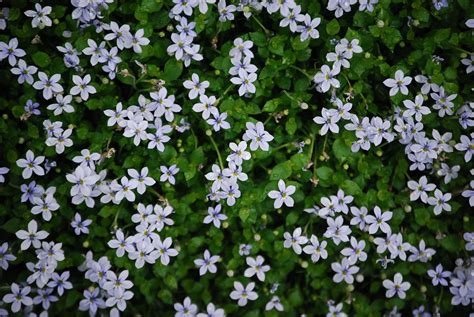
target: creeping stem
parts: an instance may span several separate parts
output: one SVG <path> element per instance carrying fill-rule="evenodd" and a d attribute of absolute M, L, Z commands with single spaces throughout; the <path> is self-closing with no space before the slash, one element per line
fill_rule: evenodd
<path fill-rule="evenodd" d="M 220 169 L 224 169 L 224 166 L 222 158 L 219 150 L 215 141 L 212 136 L 213 135 L 208 135 L 215 150 L 217 154 L 220 167 L 222 168 Z"/>

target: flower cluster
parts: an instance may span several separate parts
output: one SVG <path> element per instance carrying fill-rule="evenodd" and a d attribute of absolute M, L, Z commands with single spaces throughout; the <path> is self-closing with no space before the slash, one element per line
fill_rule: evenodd
<path fill-rule="evenodd" d="M 17 313 L 42 317 L 76 309 L 89 315 L 157 314 L 192 317 L 275 314 L 293 315 L 360 316 L 378 315 L 401 316 L 397 307 L 403 300 L 403 314 L 428 317 L 468 310 L 474 299 L 474 229 L 468 209 L 474 206 L 473 158 L 474 152 L 474 104 L 469 80 L 474 72 L 472 41 L 473 19 L 467 19 L 469 1 L 432 1 L 427 5 L 419 1 L 331 0 L 325 2 L 286 0 L 174 0 L 152 1 L 74 0 L 56 5 L 23 1 L 0 10 L 0 80 L 6 87 L 0 103 L 0 137 L 4 149 L 0 155 L 0 233 L 1 298 L 0 316 Z M 461 24 L 444 21 L 447 11 Z"/>

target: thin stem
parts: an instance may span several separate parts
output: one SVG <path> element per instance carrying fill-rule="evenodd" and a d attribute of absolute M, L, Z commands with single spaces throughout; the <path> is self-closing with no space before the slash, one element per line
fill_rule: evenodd
<path fill-rule="evenodd" d="M 196 135 L 192 127 L 190 127 L 190 130 L 194 138 L 195 144 L 195 149 L 197 149 L 198 145 L 198 140 Z"/>
<path fill-rule="evenodd" d="M 117 228 L 118 222 L 118 217 L 120 213 L 120 207 L 117 211 L 112 224 L 112 228 L 115 230 Z"/>
<path fill-rule="evenodd" d="M 283 90 L 283 92 L 288 98 L 292 100 L 297 101 L 294 97 L 293 97 L 285 90 Z"/>
<path fill-rule="evenodd" d="M 293 145 L 294 142 L 288 142 L 290 143 L 286 143 L 277 147 L 278 148 L 273 149 L 274 151 L 284 148 L 288 146 Z"/>
<path fill-rule="evenodd" d="M 308 79 L 312 81 L 313 79 L 314 78 L 307 73 L 306 72 L 306 71 L 298 67 L 293 65 L 289 65 L 289 67 L 294 69 L 300 72 L 305 75 Z"/>
<path fill-rule="evenodd" d="M 351 84 L 349 79 L 346 74 L 342 73 L 343 76 L 346 80 L 349 86 L 351 91 L 353 91 L 354 90 Z M 365 105 L 367 109 L 368 104 L 366 99 L 362 93 L 359 93 L 360 96 L 363 100 L 365 104 Z"/>
<path fill-rule="evenodd" d="M 252 15 L 252 17 L 257 23 L 262 28 L 266 34 L 266 35 L 270 35 L 270 31 L 263 25 L 255 15 Z"/>
<path fill-rule="evenodd" d="M 270 120 L 273 116 L 272 115 L 268 115 L 270 116 L 264 121 L 263 125 L 265 126 Z"/>
<path fill-rule="evenodd" d="M 222 168 L 220 169 L 224 169 L 224 166 L 222 158 L 216 143 L 213 138 L 212 135 L 208 135 L 215 150 L 217 154 L 220 167 Z"/>
<path fill-rule="evenodd" d="M 234 87 L 234 85 L 232 84 L 230 85 L 226 88 L 226 89 L 216 101 L 214 104 L 214 106 L 217 106 L 222 98 L 228 93 L 230 89 Z"/>
<path fill-rule="evenodd" d="M 324 154 L 326 149 L 327 142 L 328 136 L 328 134 L 325 135 L 325 140 L 324 140 L 322 153 Z"/>

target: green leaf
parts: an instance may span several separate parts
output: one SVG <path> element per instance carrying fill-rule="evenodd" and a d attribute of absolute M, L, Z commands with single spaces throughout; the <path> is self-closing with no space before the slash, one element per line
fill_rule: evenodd
<path fill-rule="evenodd" d="M 402 36 L 398 29 L 391 27 L 386 27 L 382 29 L 382 36 L 381 38 L 384 43 L 389 49 L 393 51 L 396 45 L 402 40 Z"/>
<path fill-rule="evenodd" d="M 344 191 L 347 194 L 356 196 L 362 194 L 362 190 L 359 186 L 358 184 L 353 181 L 349 180 L 346 179 L 340 186 Z"/>
<path fill-rule="evenodd" d="M 425 208 L 416 208 L 414 211 L 416 223 L 423 226 L 424 225 L 428 222 L 431 216 L 431 212 L 429 209 Z"/>
<path fill-rule="evenodd" d="M 334 154 L 338 160 L 342 162 L 346 160 L 347 160 L 347 158 L 353 155 L 353 154 L 349 146 L 345 144 L 343 140 L 339 138 L 334 141 L 332 149 Z"/>
<path fill-rule="evenodd" d="M 183 63 L 173 58 L 167 61 L 164 67 L 164 72 L 162 76 L 162 79 L 166 81 L 171 81 L 175 80 L 179 78 L 183 71 Z"/>
<path fill-rule="evenodd" d="M 37 52 L 32 55 L 33 62 L 39 67 L 43 68 L 47 66 L 51 63 L 51 60 L 49 55 L 43 52 Z"/>
<path fill-rule="evenodd" d="M 277 108 L 281 101 L 278 97 L 277 99 L 273 99 L 268 101 L 264 104 L 263 111 L 266 112 L 274 112 Z"/>
<path fill-rule="evenodd" d="M 290 165 L 288 161 L 287 162 L 281 163 L 277 165 L 272 169 L 270 177 L 270 180 L 274 180 L 285 179 L 292 175 L 292 170 Z"/>
<path fill-rule="evenodd" d="M 326 26 L 326 32 L 330 35 L 335 35 L 339 32 L 340 28 L 340 27 L 339 23 L 337 19 L 332 19 Z"/>
<path fill-rule="evenodd" d="M 330 180 L 331 179 L 334 172 L 332 168 L 325 166 L 324 166 L 317 168 L 316 171 L 318 178 L 324 181 Z"/>
<path fill-rule="evenodd" d="M 269 43 L 268 48 L 270 51 L 271 52 L 277 55 L 283 56 L 284 52 L 284 48 L 285 44 L 287 41 L 288 40 L 286 36 L 279 35 L 272 38 Z"/>
<path fill-rule="evenodd" d="M 289 118 L 285 125 L 285 127 L 287 131 L 290 135 L 293 135 L 295 132 L 297 128 L 297 123 L 295 118 L 294 117 L 290 117 L 292 118 Z"/>

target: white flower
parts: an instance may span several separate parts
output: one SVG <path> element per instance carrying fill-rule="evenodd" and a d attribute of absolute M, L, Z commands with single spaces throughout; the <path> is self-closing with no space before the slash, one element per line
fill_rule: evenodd
<path fill-rule="evenodd" d="M 397 70 L 395 74 L 395 79 L 390 79 L 392 78 L 387 79 L 383 82 L 385 86 L 391 88 L 389 93 L 391 97 L 392 96 L 396 95 L 399 91 L 404 95 L 408 95 L 408 91 L 407 86 L 411 83 L 412 79 L 411 77 L 407 76 L 405 78 L 403 71 L 399 70 Z"/>
<path fill-rule="evenodd" d="M 35 220 L 31 220 L 28 224 L 28 231 L 22 230 L 17 230 L 16 235 L 19 239 L 24 240 L 21 244 L 21 250 L 26 250 L 31 246 L 29 245 L 33 244 L 33 247 L 37 249 L 41 247 L 41 241 L 49 236 L 49 233 L 45 231 L 41 230 L 42 231 L 37 231 L 38 228 L 37 223 Z"/>
<path fill-rule="evenodd" d="M 111 189 L 115 191 L 116 191 L 116 196 L 115 196 L 118 201 L 120 201 L 124 198 L 131 202 L 135 201 L 135 197 L 136 197 L 133 191 L 132 190 L 136 188 L 137 184 L 136 182 L 131 181 L 125 176 L 123 176 L 120 180 L 120 184 L 116 181 L 111 184 Z"/>
<path fill-rule="evenodd" d="M 277 190 L 273 190 L 268 193 L 268 197 L 275 199 L 274 204 L 274 208 L 277 209 L 281 207 L 284 204 L 289 207 L 293 207 L 294 205 L 294 201 L 291 195 L 295 193 L 296 189 L 296 187 L 292 185 L 286 186 L 284 181 L 280 179 L 278 182 L 278 192 Z"/>
<path fill-rule="evenodd" d="M 248 160 L 252 157 L 251 156 L 250 152 L 246 151 L 247 145 L 246 141 L 242 141 L 238 144 L 232 142 L 228 145 L 231 150 L 231 154 L 227 157 L 227 161 L 229 162 L 233 162 L 237 165 L 242 165 L 243 161 L 244 160 Z"/>
<path fill-rule="evenodd" d="M 240 38 L 240 37 L 235 39 L 233 43 L 234 47 L 229 51 L 229 56 L 234 57 L 232 58 L 237 58 L 241 59 L 242 56 L 247 56 L 251 58 L 255 57 L 254 56 L 254 55 L 250 49 L 251 48 L 253 47 L 253 42 L 249 40 L 245 41 L 242 40 L 244 39 Z"/>
<path fill-rule="evenodd" d="M 149 44 L 150 42 L 150 40 L 148 38 L 144 37 L 144 31 L 143 29 L 139 29 L 131 38 L 131 42 L 134 52 L 138 54 L 141 53 L 142 53 L 142 46 L 145 46 Z"/>
<path fill-rule="evenodd" d="M 31 75 L 33 75 L 37 72 L 38 68 L 34 66 L 28 66 L 24 60 L 23 59 L 19 59 L 18 63 L 16 66 L 18 67 L 11 68 L 12 75 L 13 74 L 18 75 L 18 83 L 22 85 L 25 81 L 29 84 L 32 85 L 34 81 L 33 76 Z M 0 49 L 2 49 L 1 46 L 1 41 L 0 44 Z"/>
<path fill-rule="evenodd" d="M 160 238 L 153 240 L 153 245 L 158 252 L 158 257 L 163 265 L 168 265 L 170 261 L 170 257 L 174 257 L 178 255 L 178 251 L 176 249 L 172 248 L 171 249 L 172 241 L 172 237 L 168 237 L 163 240 L 162 242 Z"/>
<path fill-rule="evenodd" d="M 2 42 L 0 40 L 0 61 L 8 57 L 8 61 L 10 65 L 11 66 L 15 66 L 17 63 L 17 57 L 23 57 L 27 54 L 26 53 L 23 49 L 18 48 L 18 39 L 16 38 L 12 38 L 8 43 Z"/>
<path fill-rule="evenodd" d="M 301 245 L 307 244 L 308 240 L 306 236 L 302 236 L 302 231 L 301 227 L 297 227 L 299 228 L 294 229 L 292 236 L 289 232 L 284 232 L 284 239 L 285 237 L 284 246 L 286 248 L 293 248 L 293 251 L 297 254 L 301 254 L 302 250 Z"/>
<path fill-rule="evenodd" d="M 407 110 L 404 111 L 403 116 L 411 116 L 415 115 L 416 122 L 417 121 L 421 121 L 423 116 L 428 114 L 432 112 L 430 110 L 427 106 L 422 106 L 424 100 L 422 96 L 418 94 L 415 98 L 415 102 L 414 102 L 410 100 L 404 100 L 403 102 Z"/>
<path fill-rule="evenodd" d="M 359 267 L 355 266 L 351 266 L 351 263 L 348 258 L 343 258 L 341 262 L 342 263 L 335 262 L 331 264 L 331 266 L 332 270 L 336 273 L 333 277 L 333 281 L 336 283 L 340 283 L 343 279 L 347 284 L 353 284 L 354 280 L 354 279 L 353 275 L 357 273 L 359 271 Z"/>
<path fill-rule="evenodd" d="M 209 87 L 209 83 L 208 81 L 204 81 L 200 82 L 199 76 L 195 73 L 193 73 L 191 79 L 192 80 L 188 80 L 184 81 L 183 86 L 187 89 L 189 89 L 188 97 L 191 99 L 194 99 L 205 94 L 205 90 Z"/>
<path fill-rule="evenodd" d="M 143 167 L 140 172 L 140 174 L 137 170 L 133 169 L 128 169 L 127 171 L 129 175 L 132 179 L 130 181 L 132 187 L 136 188 L 138 193 L 140 194 L 144 194 L 147 186 L 153 186 L 156 182 L 154 179 L 148 176 L 148 167 Z"/>
<path fill-rule="evenodd" d="M 335 78 L 333 77 L 335 76 L 339 73 L 339 69 L 333 69 L 331 70 L 328 65 L 324 65 L 321 67 L 321 71 L 316 74 L 313 79 L 315 83 L 321 87 L 322 92 L 327 92 L 330 88 L 331 86 L 335 88 L 339 88 L 340 86 L 340 82 Z"/>
<path fill-rule="evenodd" d="M 24 169 L 22 173 L 22 177 L 25 179 L 29 179 L 32 176 L 33 172 L 37 175 L 42 176 L 45 174 L 43 167 L 39 165 L 44 162 L 45 158 L 44 156 L 39 156 L 35 158 L 34 153 L 30 150 L 28 150 L 26 154 L 26 159 L 20 159 L 16 161 L 17 166 Z"/>
<path fill-rule="evenodd" d="M 264 126 L 262 122 L 258 122 L 255 124 L 251 122 L 247 122 L 246 127 L 247 129 L 243 136 L 243 141 L 250 141 L 250 150 L 254 151 L 259 148 L 264 151 L 268 151 L 269 147 L 268 142 L 271 142 L 274 138 L 269 132 L 265 131 Z"/>
<path fill-rule="evenodd" d="M 321 129 L 320 130 L 320 135 L 325 135 L 328 131 L 329 130 L 334 133 L 338 133 L 339 131 L 339 125 L 338 127 L 337 123 L 339 120 L 337 112 L 337 110 L 333 109 L 329 109 L 323 108 L 322 111 L 322 116 L 317 116 L 312 119 L 315 123 L 323 125 Z"/>
<path fill-rule="evenodd" d="M 351 237 L 350 244 L 351 242 L 351 247 L 345 248 L 341 251 L 341 254 L 347 257 L 350 263 L 354 264 L 358 261 L 362 261 L 362 262 L 367 260 L 367 253 L 363 251 L 365 247 L 366 244 L 364 240 L 358 241 L 353 237 Z"/>
<path fill-rule="evenodd" d="M 386 222 L 390 220 L 394 214 L 390 211 L 386 211 L 382 213 L 380 208 L 377 206 L 374 207 L 374 212 L 375 216 L 371 215 L 367 215 L 365 218 L 367 225 L 369 225 L 369 234 L 375 234 L 379 229 L 383 232 L 388 234 L 392 232 L 390 227 Z"/>
<path fill-rule="evenodd" d="M 208 270 L 211 273 L 216 273 L 217 269 L 216 265 L 214 264 L 216 263 L 220 260 L 220 256 L 216 255 L 212 256 L 208 250 L 206 249 L 203 254 L 203 258 L 198 259 L 194 260 L 195 265 L 199 267 L 199 273 L 201 276 L 205 274 Z"/>
<path fill-rule="evenodd" d="M 337 245 L 339 245 L 341 241 L 345 242 L 349 241 L 349 237 L 348 237 L 352 231 L 351 230 L 348 225 L 343 225 L 343 221 L 344 221 L 342 216 L 339 216 L 335 219 L 329 217 L 326 219 L 328 226 L 328 227 L 325 233 L 324 232 L 324 237 L 328 238 L 332 238 L 333 242 Z"/>
<path fill-rule="evenodd" d="M 169 168 L 165 166 L 160 166 L 160 171 L 161 169 L 162 174 L 160 177 L 160 182 L 164 182 L 169 181 L 170 184 L 174 185 L 175 183 L 175 179 L 174 175 L 176 175 L 179 171 L 180 169 L 174 164 L 175 165 L 171 165 Z"/>
<path fill-rule="evenodd" d="M 453 196 L 449 193 L 444 194 L 438 189 L 436 189 L 434 193 L 434 197 L 429 197 L 427 200 L 428 204 L 435 206 L 434 209 L 434 213 L 435 215 L 439 215 L 443 210 L 447 211 L 451 211 L 451 206 L 447 203 L 451 198 Z"/>
<path fill-rule="evenodd" d="M 410 195 L 410 199 L 411 201 L 415 201 L 419 198 L 420 198 L 422 202 L 427 203 L 428 197 L 427 191 L 429 192 L 434 190 L 436 187 L 436 185 L 429 183 L 426 177 L 427 176 L 421 176 L 418 182 L 411 180 L 407 183 L 408 188 L 412 190 L 412 192 Z"/>
<path fill-rule="evenodd" d="M 221 213 L 221 208 L 222 208 L 220 204 L 218 204 L 214 207 L 208 207 L 208 215 L 204 218 L 203 223 L 208 224 L 212 222 L 213 224 L 216 228 L 220 228 L 221 222 L 227 220 L 227 216 L 226 215 Z"/>
<path fill-rule="evenodd" d="M 234 289 L 230 294 L 231 299 L 236 300 L 238 300 L 238 305 L 240 306 L 244 306 L 247 304 L 248 300 L 255 300 L 259 297 L 257 293 L 253 291 L 255 284 L 254 282 L 250 282 L 244 289 L 244 286 L 239 282 L 235 281 L 234 284 Z"/>
<path fill-rule="evenodd" d="M 318 237 L 313 234 L 310 239 L 311 244 L 306 246 L 303 248 L 303 252 L 309 255 L 311 255 L 311 259 L 313 263 L 314 263 L 318 262 L 320 258 L 325 259 L 328 257 L 328 253 L 326 250 L 327 243 L 328 242 L 324 241 L 319 242 Z"/>
<path fill-rule="evenodd" d="M 11 292 L 3 296 L 3 301 L 6 303 L 12 303 L 11 310 L 14 313 L 20 311 L 22 305 L 29 306 L 33 306 L 33 301 L 31 297 L 27 296 L 30 293 L 31 289 L 29 286 L 21 287 L 16 283 L 12 283 L 11 288 Z"/>
<path fill-rule="evenodd" d="M 264 259 L 262 256 L 258 255 L 256 258 L 250 257 L 246 257 L 246 262 L 249 267 L 245 270 L 244 275 L 245 277 L 249 277 L 249 278 L 255 275 L 256 275 L 259 280 L 263 282 L 265 279 L 265 273 L 270 270 L 270 266 L 268 265 L 263 265 Z"/>
<path fill-rule="evenodd" d="M 32 27 L 35 28 L 39 27 L 41 29 L 45 27 L 45 26 L 49 26 L 48 27 L 52 25 L 52 21 L 48 16 L 52 11 L 52 7 L 50 6 L 45 6 L 43 9 L 39 3 L 36 3 L 35 6 L 36 11 L 32 10 L 28 10 L 23 13 L 28 17 L 33 18 L 31 22 Z"/>
<path fill-rule="evenodd" d="M 60 154 L 64 152 L 66 146 L 67 147 L 71 147 L 73 144 L 72 140 L 70 139 L 69 138 L 72 133 L 72 129 L 69 129 L 63 130 L 62 129 L 57 132 L 54 132 L 53 136 L 48 137 L 45 143 L 49 146 L 55 146 L 55 150 L 57 154 Z"/>
<path fill-rule="evenodd" d="M 273 296 L 270 301 L 266 303 L 265 310 L 267 311 L 271 311 L 269 310 L 275 309 L 278 311 L 284 311 L 284 308 L 280 301 L 279 297 L 277 296 Z"/>
<path fill-rule="evenodd" d="M 300 38 L 301 42 L 307 40 L 309 36 L 313 39 L 315 39 L 319 38 L 319 32 L 316 28 L 320 25 L 321 19 L 319 18 L 311 19 L 310 15 L 306 14 L 302 22 L 302 25 L 298 25 L 297 30 L 297 32 L 301 33 Z"/>
<path fill-rule="evenodd" d="M 207 306 L 206 312 L 197 314 L 197 317 L 224 317 L 225 315 L 225 313 L 223 309 L 222 308 L 218 308 L 216 309 L 214 304 L 213 303 L 209 303 Z"/>
<path fill-rule="evenodd" d="M 38 72 L 38 74 L 39 80 L 34 83 L 33 87 L 38 90 L 42 90 L 44 99 L 48 100 L 52 98 L 54 92 L 56 94 L 63 92 L 63 87 L 59 84 L 58 83 L 61 79 L 61 75 L 59 74 L 55 74 L 50 77 L 49 77 L 43 72 Z"/>
<path fill-rule="evenodd" d="M 89 84 L 91 81 L 91 76 L 88 74 L 81 78 L 81 77 L 77 75 L 73 75 L 72 79 L 75 85 L 70 90 L 70 94 L 74 96 L 75 95 L 80 95 L 81 99 L 85 101 L 89 99 L 89 94 L 95 94 L 97 91 L 95 87 Z"/>
<path fill-rule="evenodd" d="M 389 298 L 394 297 L 392 296 L 396 295 L 403 300 L 406 296 L 405 292 L 409 289 L 410 289 L 411 284 L 408 282 L 403 282 L 403 278 L 402 274 L 398 273 L 394 274 L 394 279 L 392 283 L 392 281 L 387 279 L 383 281 L 383 286 L 387 289 L 386 293 L 386 297 Z"/>
<path fill-rule="evenodd" d="M 74 108 L 71 104 L 72 100 L 72 96 L 71 95 L 67 95 L 63 97 L 63 95 L 59 94 L 57 95 L 56 96 L 56 103 L 54 103 L 50 105 L 48 105 L 47 109 L 50 110 L 54 110 L 54 115 L 58 115 L 62 114 L 63 111 L 67 113 L 71 113 L 74 112 Z"/>
<path fill-rule="evenodd" d="M 256 92 L 256 88 L 253 82 L 257 81 L 257 77 L 256 73 L 249 73 L 241 67 L 238 72 L 238 77 L 233 77 L 231 78 L 231 82 L 236 85 L 240 85 L 239 90 L 239 95 L 242 96 L 248 93 L 254 94 Z"/>

